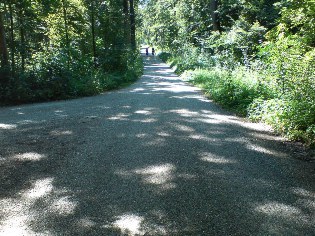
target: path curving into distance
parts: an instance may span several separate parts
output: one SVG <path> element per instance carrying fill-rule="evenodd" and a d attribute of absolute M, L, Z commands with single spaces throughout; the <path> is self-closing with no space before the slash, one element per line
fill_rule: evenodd
<path fill-rule="evenodd" d="M 0 235 L 176 235 L 315 235 L 315 163 L 296 159 L 293 152 L 289 151 L 281 138 L 275 136 L 264 126 L 247 122 L 224 111 L 203 96 L 200 91 L 179 79 L 170 68 L 153 57 L 145 57 L 145 74 L 139 81 L 127 88 L 106 93 L 98 96 L 65 101 L 0 108 Z"/>

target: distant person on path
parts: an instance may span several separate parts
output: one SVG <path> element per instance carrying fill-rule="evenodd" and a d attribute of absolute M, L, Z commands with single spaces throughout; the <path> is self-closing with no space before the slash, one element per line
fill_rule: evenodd
<path fill-rule="evenodd" d="M 146 54 L 148 57 L 149 52 L 148 48 L 146 48 Z"/>
<path fill-rule="evenodd" d="M 156 49 L 152 48 L 152 55 L 155 55 L 155 50 Z"/>

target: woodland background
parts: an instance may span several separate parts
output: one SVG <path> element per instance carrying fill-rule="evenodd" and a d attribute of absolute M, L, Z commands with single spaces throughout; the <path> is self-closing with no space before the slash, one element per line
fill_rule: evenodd
<path fill-rule="evenodd" d="M 105 90 L 112 89 L 133 81 L 142 74 L 142 61 L 139 55 L 135 50 L 136 46 L 135 37 L 135 5 L 133 0 L 118 1 L 114 0 L 107 1 L 97 0 L 3 0 L 0 5 L 0 34 L 1 62 L 0 101 L 6 101 L 12 103 L 30 102 L 61 99 L 97 94 Z"/>

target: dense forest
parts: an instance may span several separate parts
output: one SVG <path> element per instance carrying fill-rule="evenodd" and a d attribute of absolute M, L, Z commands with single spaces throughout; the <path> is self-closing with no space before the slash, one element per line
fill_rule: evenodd
<path fill-rule="evenodd" d="M 6 103 L 15 103 L 62 99 L 91 95 L 132 82 L 142 74 L 143 66 L 139 51 L 140 43 L 151 45 L 158 48 L 162 59 L 169 62 L 183 78 L 203 88 L 211 98 L 224 106 L 256 121 L 263 121 L 273 126 L 276 131 L 294 139 L 302 140 L 308 143 L 315 143 L 315 0 L 309 0 L 76 0 L 2 0 L 0 4 L 0 101 Z"/>
<path fill-rule="evenodd" d="M 238 113 L 257 121 L 263 121 L 273 126 L 276 131 L 285 134 L 288 138 L 303 140 L 309 143 L 315 143 L 315 0 L 159 0 L 147 0 L 141 14 L 142 20 L 142 38 L 148 43 L 159 47 L 161 58 L 169 62 L 182 77 L 203 88 L 212 99 Z"/>
<path fill-rule="evenodd" d="M 0 7 L 0 52 L 1 58 L 0 101 L 14 103 L 61 99 L 97 94 L 105 90 L 115 88 L 138 78 L 142 72 L 142 61 L 136 50 L 135 27 L 135 14 L 138 4 L 132 0 L 39 0 L 1 0 Z"/>

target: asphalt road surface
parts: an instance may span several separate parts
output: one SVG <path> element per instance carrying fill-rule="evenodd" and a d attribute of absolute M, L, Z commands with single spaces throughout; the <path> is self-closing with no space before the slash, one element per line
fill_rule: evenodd
<path fill-rule="evenodd" d="M 315 162 L 300 160 L 283 139 L 272 134 L 267 126 L 253 124 L 229 114 L 204 97 L 200 91 L 179 79 L 168 66 L 159 62 L 153 57 L 145 57 L 145 75 L 138 81 L 127 88 L 93 97 L 64 101 L 0 108 L 0 235 L 153 235 L 315 235 Z"/>

